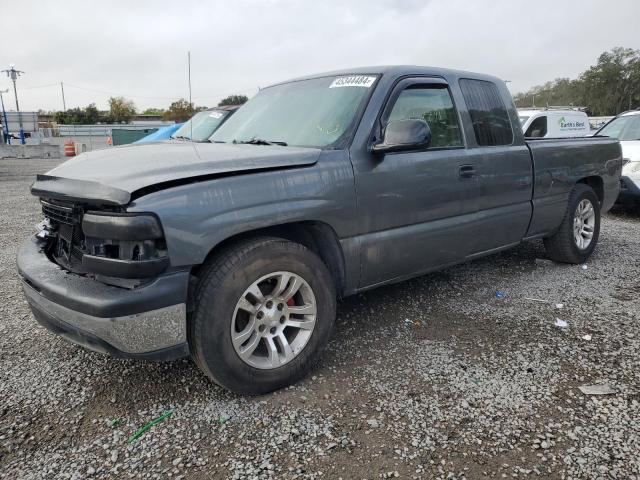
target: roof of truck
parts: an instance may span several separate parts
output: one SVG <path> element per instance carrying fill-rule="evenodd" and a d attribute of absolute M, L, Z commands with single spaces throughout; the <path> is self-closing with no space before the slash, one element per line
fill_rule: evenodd
<path fill-rule="evenodd" d="M 435 67 L 407 65 L 389 65 L 385 66 L 380 66 L 358 67 L 324 72 L 291 79 L 273 84 L 272 86 L 296 81 L 331 76 L 354 75 L 388 75 L 394 77 L 399 77 L 415 75 L 422 75 L 463 78 L 470 78 L 484 80 L 494 82 L 504 82 L 504 80 L 494 76 L 483 74 L 459 70 Z"/>
<path fill-rule="evenodd" d="M 581 114 L 586 116 L 586 113 L 584 111 L 574 108 L 575 109 L 569 108 L 565 109 L 551 108 L 552 109 L 542 108 L 538 109 L 532 108 L 517 108 L 518 114 L 523 115 L 534 116 L 540 114 L 544 114 L 555 113 L 563 115 L 570 114 Z"/>

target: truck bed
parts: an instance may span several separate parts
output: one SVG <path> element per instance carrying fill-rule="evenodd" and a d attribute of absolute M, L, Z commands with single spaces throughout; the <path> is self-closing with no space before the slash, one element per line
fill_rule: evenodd
<path fill-rule="evenodd" d="M 601 200 L 603 213 L 607 211 L 613 206 L 619 191 L 619 172 L 622 162 L 620 143 L 615 139 L 604 137 L 580 137 L 576 138 L 528 139 L 524 140 L 531 153 L 534 177 L 533 202 L 533 216 L 529 232 L 529 238 L 548 231 L 552 226 L 560 223 L 565 213 L 565 207 L 570 190 L 578 179 L 593 179 L 593 187 Z"/>

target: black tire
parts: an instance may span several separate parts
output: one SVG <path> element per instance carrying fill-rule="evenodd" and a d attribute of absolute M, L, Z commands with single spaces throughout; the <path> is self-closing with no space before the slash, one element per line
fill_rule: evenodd
<path fill-rule="evenodd" d="M 305 246 L 279 238 L 261 237 L 243 241 L 219 253 L 203 266 L 195 293 L 195 309 L 189 321 L 189 343 L 192 355 L 196 363 L 205 374 L 222 387 L 237 393 L 254 395 L 266 393 L 294 383 L 306 375 L 318 361 L 331 336 L 336 314 L 336 292 L 332 278 L 327 268 L 319 257 Z M 236 352 L 231 340 L 232 319 L 237 302 L 249 286 L 263 276 L 278 271 L 288 271 L 302 277 L 312 289 L 315 296 L 317 310 L 315 327 L 306 345 L 290 362 L 273 369 L 257 369 L 242 360 Z"/>
<path fill-rule="evenodd" d="M 576 264 L 583 263 L 589 258 L 596 246 L 599 236 L 601 215 L 600 212 L 600 203 L 598 198 L 592 188 L 584 184 L 577 184 L 570 193 L 566 212 L 561 225 L 557 232 L 553 235 L 544 239 L 544 243 L 547 254 L 550 259 L 557 262 Z M 573 229 L 576 210 L 580 202 L 585 199 L 589 201 L 593 207 L 595 215 L 595 221 L 593 235 L 589 244 L 586 248 L 580 248 L 574 238 L 574 233 Z"/>

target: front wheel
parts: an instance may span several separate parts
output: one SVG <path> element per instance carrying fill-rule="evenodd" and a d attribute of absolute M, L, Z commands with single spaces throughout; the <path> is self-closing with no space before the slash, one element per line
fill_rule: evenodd
<path fill-rule="evenodd" d="M 545 248 L 550 259 L 559 262 L 576 264 L 585 262 L 595 249 L 599 237 L 600 225 L 600 202 L 592 188 L 584 184 L 577 184 L 570 193 L 566 214 L 560 227 L 554 235 L 544 239 Z"/>
<path fill-rule="evenodd" d="M 246 241 L 224 251 L 205 266 L 196 293 L 195 311 L 190 321 L 190 347 L 197 364 L 215 382 L 232 391 L 247 394 L 261 394 L 286 386 L 302 378 L 315 364 L 329 340 L 335 318 L 336 302 L 335 288 L 328 269 L 317 255 L 302 245 L 277 238 L 259 238 Z"/>

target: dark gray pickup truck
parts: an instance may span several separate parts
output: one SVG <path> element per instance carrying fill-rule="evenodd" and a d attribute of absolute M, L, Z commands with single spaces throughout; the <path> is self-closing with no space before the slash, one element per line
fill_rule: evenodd
<path fill-rule="evenodd" d="M 597 245 L 601 212 L 609 210 L 618 194 L 622 160 L 619 141 L 606 138 L 524 140 L 515 106 L 503 81 L 490 76 L 426 67 L 377 67 L 335 72 L 293 80 L 264 88 L 204 143 L 161 143 L 116 148 L 83 154 L 38 177 L 31 190 L 41 200 L 44 220 L 19 251 L 18 264 L 26 297 L 37 320 L 55 333 L 91 349 L 118 356 L 165 360 L 189 355 L 212 380 L 233 391 L 252 394 L 274 390 L 302 378 L 318 360 L 333 331 L 337 298 L 503 250 L 529 239 L 543 239 L 551 260 L 572 263 L 585 262 Z"/>

